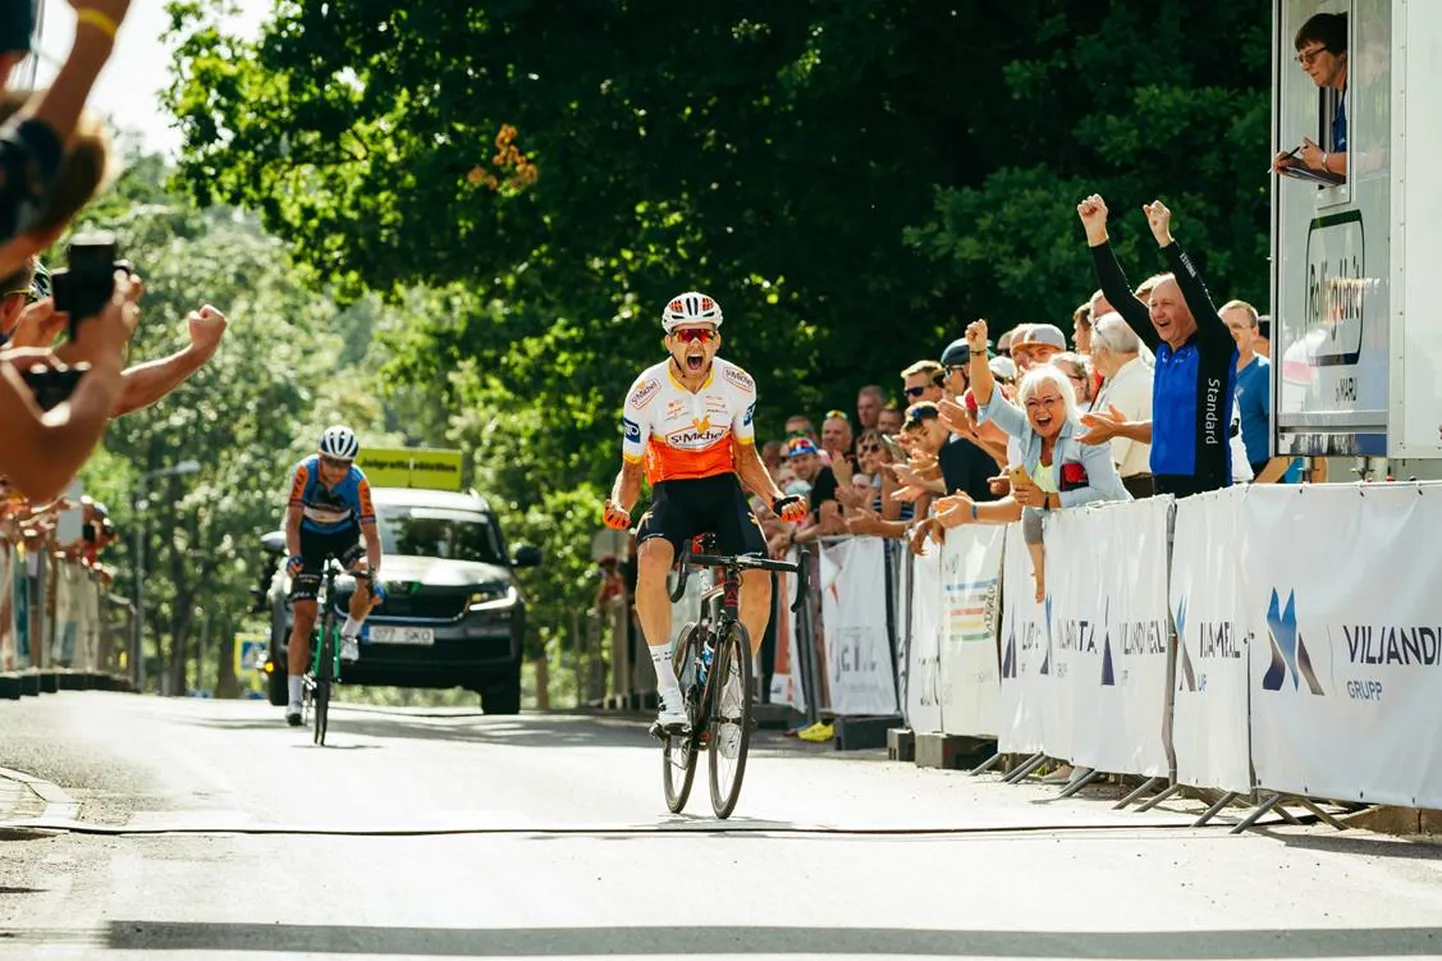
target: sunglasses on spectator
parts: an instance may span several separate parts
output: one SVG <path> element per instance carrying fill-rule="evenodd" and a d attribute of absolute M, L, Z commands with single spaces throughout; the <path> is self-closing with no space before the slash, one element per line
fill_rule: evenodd
<path fill-rule="evenodd" d="M 673 336 L 683 343 L 689 343 L 693 341 L 699 341 L 706 344 L 717 336 L 717 331 L 705 328 L 685 328 L 675 332 Z"/>
<path fill-rule="evenodd" d="M 832 409 L 825 414 L 825 419 L 839 419 L 849 423 L 849 417 L 844 411 Z"/>
<path fill-rule="evenodd" d="M 1304 65 L 1309 65 L 1315 61 L 1322 53 L 1328 52 L 1328 47 L 1324 45 L 1305 51 L 1299 52 L 1294 58 L 1297 63 Z"/>
<path fill-rule="evenodd" d="M 908 398 L 913 398 L 921 396 L 928 388 L 926 384 L 922 386 L 909 387 L 905 389 L 905 393 Z"/>
<path fill-rule="evenodd" d="M 881 445 L 877 444 L 867 444 L 865 445 L 861 445 L 858 449 L 858 454 L 861 455 L 880 453 L 882 449 Z"/>

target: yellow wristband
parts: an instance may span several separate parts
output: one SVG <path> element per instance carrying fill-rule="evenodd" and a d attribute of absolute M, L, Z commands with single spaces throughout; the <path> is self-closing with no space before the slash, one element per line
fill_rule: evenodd
<path fill-rule="evenodd" d="M 117 34 L 118 25 L 114 20 L 100 10 L 93 8 L 83 8 L 77 11 L 77 25 L 87 23 L 103 31 L 113 40 Z"/>

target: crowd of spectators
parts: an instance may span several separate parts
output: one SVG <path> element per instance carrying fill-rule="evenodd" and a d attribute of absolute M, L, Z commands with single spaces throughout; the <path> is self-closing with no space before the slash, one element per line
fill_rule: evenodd
<path fill-rule="evenodd" d="M 765 443 L 762 457 L 781 490 L 810 497 L 811 515 L 802 525 L 785 524 L 757 498 L 753 503 L 774 556 L 823 537 L 865 535 L 904 539 L 917 554 L 942 540 L 947 529 L 964 524 L 1003 524 L 1019 520 L 1031 555 L 1037 600 L 1045 595 L 1044 518 L 1048 512 L 1076 506 L 1169 494 L 1180 498 L 1241 483 L 1298 482 L 1299 462 L 1269 456 L 1270 361 L 1265 319 L 1245 300 L 1231 299 L 1218 309 L 1195 264 L 1171 232 L 1172 213 L 1160 200 L 1142 208 L 1163 268 L 1132 288 L 1110 248 L 1106 202 L 1095 194 L 1079 203 L 1077 211 L 1095 268 L 1094 289 L 1062 323 L 1027 318 L 997 330 L 985 320 L 970 323 L 952 340 L 900 371 L 894 393 L 875 383 L 859 389 L 853 411 L 831 409 L 817 422 L 804 413 L 786 421 L 784 439 Z M 831 732 L 825 723 L 800 735 L 825 741 Z M 1075 773 L 1063 766 L 1054 776 L 1063 780 Z"/>

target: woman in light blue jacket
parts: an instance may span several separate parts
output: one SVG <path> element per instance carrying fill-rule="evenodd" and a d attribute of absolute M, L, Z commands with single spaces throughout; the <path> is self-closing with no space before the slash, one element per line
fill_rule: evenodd
<path fill-rule="evenodd" d="M 1127 501 L 1132 499 L 1119 477 L 1108 447 L 1081 444 L 1077 437 L 1083 432 L 1074 389 L 1062 370 L 1045 364 L 1030 369 L 1018 386 L 1019 409 L 996 390 L 986 353 L 987 322 L 975 321 L 965 332 L 971 351 L 971 389 L 978 406 L 978 422 L 992 421 L 1018 442 L 1021 464 L 1008 465 L 1012 488 L 1009 498 L 990 504 L 978 504 L 962 493 L 937 502 L 938 515 L 944 526 L 973 522 L 1005 523 L 1016 518 L 1017 504 L 1022 508 L 1023 532 L 1034 562 L 1037 601 L 1045 599 L 1042 539 L 1042 519 L 1045 511 L 1105 501 Z"/>

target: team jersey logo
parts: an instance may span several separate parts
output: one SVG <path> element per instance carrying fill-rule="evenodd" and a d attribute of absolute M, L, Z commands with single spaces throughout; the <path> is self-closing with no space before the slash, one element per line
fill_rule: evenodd
<path fill-rule="evenodd" d="M 659 393 L 661 386 L 659 379 L 653 378 L 638 386 L 628 400 L 628 405 L 636 409 L 642 409 Z"/>
<path fill-rule="evenodd" d="M 634 421 L 628 418 L 623 418 L 624 435 L 627 442 L 634 443 L 640 443 L 642 434 L 640 425 Z"/>
<path fill-rule="evenodd" d="M 753 379 L 743 371 L 733 366 L 728 366 L 724 368 L 723 377 L 734 385 L 745 391 L 755 393 L 755 385 Z"/>

